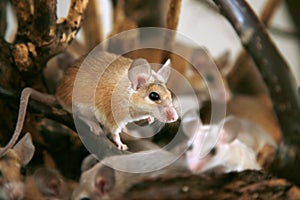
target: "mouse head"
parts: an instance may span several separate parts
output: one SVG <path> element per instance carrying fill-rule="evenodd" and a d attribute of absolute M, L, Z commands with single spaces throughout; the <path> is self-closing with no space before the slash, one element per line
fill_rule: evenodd
<path fill-rule="evenodd" d="M 231 171 L 231 167 L 232 162 L 240 162 L 232 155 L 232 151 L 234 151 L 235 145 L 235 141 L 237 137 L 240 125 L 236 121 L 234 117 L 229 117 L 225 118 L 223 122 L 215 125 L 203 125 L 198 115 L 195 111 L 189 111 L 183 116 L 182 123 L 182 128 L 184 132 L 190 139 L 188 143 L 188 147 L 186 153 L 185 153 L 187 164 L 191 170 L 195 173 L 199 173 L 212 170 L 216 170 L 224 172 Z"/>
<path fill-rule="evenodd" d="M 24 194 L 24 182 L 26 171 L 24 166 L 27 165 L 33 156 L 34 152 L 34 147 L 32 143 L 31 137 L 28 132 L 19 142 L 2 157 L 0 159 L 0 199 L 5 199 L 10 200 L 21 199 Z"/>
<path fill-rule="evenodd" d="M 91 156 L 87 156 L 83 162 L 81 167 L 83 171 L 81 175 L 79 184 L 75 190 L 74 190 L 72 195 L 72 199 L 77 200 L 90 200 L 105 199 L 109 199 L 110 194 L 113 190 L 115 186 L 115 171 L 107 166 L 99 162 L 95 163 L 95 159 L 91 159 L 90 160 Z"/>
<path fill-rule="evenodd" d="M 206 49 L 202 48 L 198 48 L 193 51 L 191 58 L 191 63 L 195 66 L 188 69 L 192 69 L 194 71 L 186 71 L 186 75 L 192 83 L 195 89 L 196 93 L 200 95 L 200 97 L 204 100 L 211 98 L 217 101 L 223 100 L 228 101 L 231 97 L 231 93 L 228 84 L 226 80 L 226 76 L 228 72 L 229 51 L 225 51 L 222 55 L 215 60 L 211 57 Z M 207 86 L 203 87 L 203 79 L 204 79 Z M 198 76 L 200 71 L 201 77 Z M 210 88 L 210 91 L 207 89 Z M 225 100 L 224 98 L 225 95 Z"/>
<path fill-rule="evenodd" d="M 33 175 L 36 187 L 43 198 L 48 199 L 68 199 L 69 192 L 67 186 L 66 182 L 62 176 L 57 170 L 48 168 L 40 168 L 35 171 Z"/>
<path fill-rule="evenodd" d="M 166 86 L 166 83 L 171 73 L 171 69 L 170 60 L 169 60 L 156 72 L 152 70 L 150 64 L 146 60 L 142 59 L 137 59 L 133 61 L 129 70 L 128 77 L 131 83 L 133 91 L 129 101 L 133 104 L 136 110 L 136 111 L 148 114 L 154 117 L 163 122 L 167 122 L 167 123 L 176 121 L 178 119 L 178 115 L 173 105 L 171 92 L 169 90 Z"/>

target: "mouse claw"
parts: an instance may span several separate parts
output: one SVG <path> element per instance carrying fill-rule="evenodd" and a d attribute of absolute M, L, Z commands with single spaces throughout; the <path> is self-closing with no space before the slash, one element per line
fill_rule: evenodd
<path fill-rule="evenodd" d="M 154 117 L 151 116 L 147 118 L 148 124 L 152 124 L 155 120 Z"/>
<path fill-rule="evenodd" d="M 113 139 L 117 146 L 119 150 L 123 150 L 124 151 L 128 149 L 127 145 L 122 143 L 119 133 L 115 134 L 113 134 Z"/>
<path fill-rule="evenodd" d="M 118 144 L 118 149 L 123 151 L 128 150 L 128 146 L 125 144 Z"/>

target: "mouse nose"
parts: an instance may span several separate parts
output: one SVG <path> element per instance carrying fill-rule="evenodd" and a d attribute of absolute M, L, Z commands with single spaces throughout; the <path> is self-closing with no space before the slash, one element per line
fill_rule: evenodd
<path fill-rule="evenodd" d="M 5 187 L 10 200 L 19 200 L 23 198 L 24 188 L 24 184 L 21 182 L 12 182 L 14 183 L 10 183 L 5 186 L 7 187 Z"/>
<path fill-rule="evenodd" d="M 173 122 L 177 120 L 178 119 L 178 115 L 175 109 L 173 108 L 171 109 L 169 109 L 166 111 L 167 117 L 168 122 Z"/>

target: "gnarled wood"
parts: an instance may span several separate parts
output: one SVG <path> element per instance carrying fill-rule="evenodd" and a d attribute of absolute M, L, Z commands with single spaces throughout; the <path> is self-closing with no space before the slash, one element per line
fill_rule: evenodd
<path fill-rule="evenodd" d="M 176 175 L 178 176 L 168 175 L 153 179 L 149 178 L 139 183 L 134 185 L 125 192 L 119 199 L 125 198 L 126 199 L 201 199 L 205 200 L 212 199 L 222 200 L 229 199 L 237 199 L 241 200 L 256 199 L 265 199 L 274 200 L 287 199 L 292 200 L 300 198 L 300 189 L 284 179 L 280 179 L 258 171 L 245 171 L 240 173 L 233 173 L 217 175 Z"/>

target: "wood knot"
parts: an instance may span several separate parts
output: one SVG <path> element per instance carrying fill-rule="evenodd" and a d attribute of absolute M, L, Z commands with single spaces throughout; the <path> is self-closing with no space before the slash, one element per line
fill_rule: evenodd
<path fill-rule="evenodd" d="M 29 55 L 29 51 L 28 46 L 22 43 L 15 45 L 13 51 L 13 56 L 15 63 L 19 70 L 20 71 L 28 71 L 29 69 L 32 65 L 32 61 Z"/>

